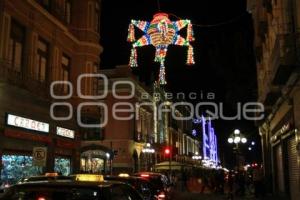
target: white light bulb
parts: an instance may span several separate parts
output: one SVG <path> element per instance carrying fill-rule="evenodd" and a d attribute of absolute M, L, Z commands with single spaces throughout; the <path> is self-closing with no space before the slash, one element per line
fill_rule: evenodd
<path fill-rule="evenodd" d="M 235 144 L 240 143 L 241 139 L 240 137 L 235 137 L 234 139 L 234 143 L 237 143 Z"/>
<path fill-rule="evenodd" d="M 239 133 L 240 135 L 240 130 L 239 129 L 235 129 L 234 132 L 234 134 L 238 135 Z"/>
<path fill-rule="evenodd" d="M 241 141 L 242 143 L 246 143 L 247 141 L 247 139 L 246 138 L 242 138 Z"/>

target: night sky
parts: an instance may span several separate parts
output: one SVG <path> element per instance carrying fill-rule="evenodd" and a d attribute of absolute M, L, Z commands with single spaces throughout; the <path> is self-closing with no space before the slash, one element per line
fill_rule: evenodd
<path fill-rule="evenodd" d="M 253 26 L 251 16 L 246 9 L 246 0 L 232 0 L 228 1 L 212 0 L 206 0 L 202 1 L 196 0 L 160 0 L 159 7 L 157 0 L 102 0 L 101 33 L 101 43 L 104 47 L 104 51 L 102 55 L 101 68 L 112 68 L 117 65 L 128 64 L 131 46 L 126 42 L 128 25 L 132 19 L 151 21 L 154 14 L 160 10 L 173 15 L 169 17 L 172 21 L 179 20 L 175 16 L 185 19 L 190 19 L 194 25 L 194 32 L 196 40 L 192 44 L 194 48 L 195 60 L 196 64 L 192 66 L 185 65 L 187 48 L 171 46 L 169 49 L 166 61 L 167 83 L 168 81 L 167 89 L 175 93 L 182 92 L 198 92 L 198 100 L 191 100 L 192 103 L 197 103 L 206 100 L 206 93 L 213 92 L 216 96 L 214 102 L 220 102 L 224 103 L 225 115 L 231 116 L 236 113 L 237 102 L 242 102 L 256 101 L 257 92 L 255 59 L 253 47 Z M 218 120 L 213 122 L 215 127 L 221 149 L 225 149 L 227 159 L 230 159 L 232 150 L 227 143 L 227 138 L 235 128 L 239 128 L 249 139 L 259 141 L 257 129 L 252 121 L 241 120 L 231 121 L 226 121 Z M 153 62 L 155 51 L 154 47 L 149 46 L 138 49 L 138 59 L 139 67 L 135 72 L 145 84 L 151 85 L 152 81 L 157 78 L 159 69 L 159 64 Z M 183 30 L 181 35 L 186 35 Z M 250 155 L 247 159 L 251 159 Z M 258 145 L 256 145 L 258 151 Z"/>

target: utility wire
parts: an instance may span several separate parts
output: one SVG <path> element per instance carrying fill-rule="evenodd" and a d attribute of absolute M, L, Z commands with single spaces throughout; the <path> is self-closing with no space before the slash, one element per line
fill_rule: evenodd
<path fill-rule="evenodd" d="M 160 0 L 157 0 L 157 3 L 158 11 L 161 11 Z"/>
<path fill-rule="evenodd" d="M 242 14 L 235 17 L 231 19 L 220 23 L 212 24 L 205 25 L 203 24 L 197 24 L 191 23 L 194 25 L 192 26 L 203 27 L 214 27 L 221 26 L 233 23 L 237 21 L 249 13 L 246 12 Z M 176 15 L 172 13 L 167 13 L 171 16 L 173 16 L 177 18 L 178 19 L 182 20 L 184 18 L 179 17 Z"/>

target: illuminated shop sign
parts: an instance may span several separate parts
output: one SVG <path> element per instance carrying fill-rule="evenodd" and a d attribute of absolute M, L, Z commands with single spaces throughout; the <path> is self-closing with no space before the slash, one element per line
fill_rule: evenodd
<path fill-rule="evenodd" d="M 31 130 L 48 133 L 49 131 L 49 124 L 47 123 L 42 122 L 26 118 L 18 116 L 12 115 L 13 114 L 8 114 L 7 117 L 7 125 L 13 126 L 26 129 Z"/>
<path fill-rule="evenodd" d="M 60 136 L 69 138 L 74 139 L 75 137 L 75 131 L 68 129 L 60 127 L 57 127 L 56 132 L 56 134 Z"/>

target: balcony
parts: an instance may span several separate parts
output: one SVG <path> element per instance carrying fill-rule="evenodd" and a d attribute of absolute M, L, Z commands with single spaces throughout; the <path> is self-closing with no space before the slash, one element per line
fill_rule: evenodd
<path fill-rule="evenodd" d="M 70 23 L 67 21 L 69 20 L 67 15 L 66 14 L 65 6 L 67 5 L 62 5 L 60 1 L 56 0 L 50 0 L 52 1 L 44 0 L 35 0 L 36 4 L 37 3 L 46 10 L 53 16 L 60 21 L 65 24 L 66 24 Z"/>
<path fill-rule="evenodd" d="M 281 96 L 281 92 L 280 88 L 276 87 L 271 87 L 270 91 L 268 92 L 264 101 L 264 105 L 267 106 L 273 106 L 279 98 Z"/>
<path fill-rule="evenodd" d="M 6 61 L 0 60 L 0 82 L 6 83 L 26 90 L 33 94 L 37 95 L 44 98 L 50 98 L 49 85 L 45 82 L 41 82 L 37 80 L 35 80 L 32 76 L 21 71 L 17 71 L 13 69 L 10 63 Z"/>
<path fill-rule="evenodd" d="M 295 47 L 296 38 L 294 34 L 285 34 L 284 35 L 280 35 L 277 39 L 272 53 L 270 59 L 270 63 L 269 63 L 273 70 L 272 83 L 275 86 L 285 85 L 289 78 L 293 72 L 298 67 L 296 64 L 297 57 L 296 54 L 296 45 Z"/>

